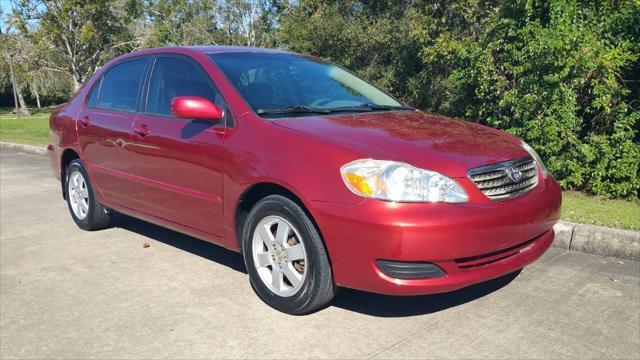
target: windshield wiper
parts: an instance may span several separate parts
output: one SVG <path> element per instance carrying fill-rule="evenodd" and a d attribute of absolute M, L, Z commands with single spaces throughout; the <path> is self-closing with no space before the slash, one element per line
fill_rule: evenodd
<path fill-rule="evenodd" d="M 362 103 L 362 104 L 355 106 L 338 107 L 330 108 L 325 109 L 329 112 L 349 112 L 353 111 L 358 112 L 383 111 L 406 110 L 415 110 L 414 108 L 406 106 L 379 105 L 370 103 Z"/>
<path fill-rule="evenodd" d="M 354 106 L 326 108 L 320 108 L 303 105 L 292 105 L 281 108 L 269 109 L 258 109 L 256 112 L 260 115 L 275 115 L 298 114 L 327 114 L 339 112 L 360 112 L 383 111 L 406 110 L 415 110 L 414 108 L 406 106 L 400 106 L 380 105 L 369 103 L 364 103 Z"/>
<path fill-rule="evenodd" d="M 293 105 L 282 108 L 268 109 L 258 109 L 257 112 L 260 115 L 270 115 L 293 114 L 327 114 L 330 112 L 325 109 L 311 107 L 304 105 Z"/>
<path fill-rule="evenodd" d="M 413 107 L 400 105 L 401 106 L 384 105 L 380 105 L 369 103 L 364 103 L 359 106 L 370 108 L 373 110 L 415 110 Z"/>

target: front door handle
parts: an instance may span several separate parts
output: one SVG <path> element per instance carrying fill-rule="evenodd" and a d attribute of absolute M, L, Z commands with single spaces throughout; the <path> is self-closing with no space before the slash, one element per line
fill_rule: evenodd
<path fill-rule="evenodd" d="M 146 124 L 143 124 L 139 126 L 135 128 L 134 127 L 134 132 L 141 137 L 144 137 L 150 134 L 151 132 L 151 131 Z"/>
<path fill-rule="evenodd" d="M 90 120 L 89 116 L 83 116 L 79 121 L 79 122 L 82 126 L 86 128 L 87 127 L 91 124 L 91 120 Z"/>

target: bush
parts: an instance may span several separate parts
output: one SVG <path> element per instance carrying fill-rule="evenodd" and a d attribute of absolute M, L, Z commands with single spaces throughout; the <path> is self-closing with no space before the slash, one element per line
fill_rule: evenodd
<path fill-rule="evenodd" d="M 498 3 L 475 0 L 441 1 L 389 1 L 383 2 L 302 2 L 282 17 L 281 40 L 294 50 L 324 56 L 347 66 L 422 109 L 475 121 L 505 130 L 522 138 L 538 150 L 552 173 L 564 189 L 575 189 L 612 197 L 638 198 L 640 194 L 640 146 L 638 137 L 640 85 L 640 4 L 633 1 L 506 1 Z"/>

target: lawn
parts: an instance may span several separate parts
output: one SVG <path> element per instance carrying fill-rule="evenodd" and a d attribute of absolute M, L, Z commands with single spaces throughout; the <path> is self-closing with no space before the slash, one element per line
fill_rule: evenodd
<path fill-rule="evenodd" d="M 41 110 L 31 109 L 32 116 L 28 117 L 21 116 L 19 120 L 15 114 L 11 114 L 11 108 L 4 107 L 0 108 L 0 141 L 20 143 L 45 146 L 48 142 L 48 121 L 50 113 L 55 106 L 46 107 Z"/>
<path fill-rule="evenodd" d="M 613 200 L 604 198 L 589 196 L 579 192 L 565 191 L 563 195 L 562 219 L 567 221 L 640 231 L 640 201 Z M 4 141 L 46 146 L 48 142 L 48 118 L 53 107 L 47 107 L 40 111 L 32 110 L 33 114 L 31 117 L 24 117 L 19 120 L 12 114 L 8 108 L 0 108 L 0 140 Z"/>
<path fill-rule="evenodd" d="M 598 225 L 623 229 L 640 231 L 640 201 L 613 200 L 604 198 L 589 196 L 579 192 L 565 191 L 563 194 L 563 199 L 562 216 L 563 220 L 579 223 Z"/>

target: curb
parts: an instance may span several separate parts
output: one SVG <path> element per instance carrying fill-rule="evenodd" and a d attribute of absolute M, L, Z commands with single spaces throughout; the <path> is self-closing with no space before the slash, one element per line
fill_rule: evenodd
<path fill-rule="evenodd" d="M 555 238 L 552 246 L 559 248 L 602 256 L 619 258 L 636 261 L 640 261 L 640 232 L 589 225 L 561 221 L 554 226 Z"/>
<path fill-rule="evenodd" d="M 560 221 L 554 226 L 555 238 L 552 246 L 558 248 L 602 256 L 613 257 L 630 260 L 640 261 L 640 232 L 610 228 L 598 226 L 573 223 L 564 221 Z M 0 141 L 0 149 L 4 149 L 42 156 L 47 154 L 47 149 L 42 147 Z"/>
<path fill-rule="evenodd" d="M 11 150 L 29 154 L 38 155 L 42 156 L 47 155 L 47 148 L 32 145 L 20 144 L 8 142 L 0 141 L 0 149 L 5 150 Z"/>

